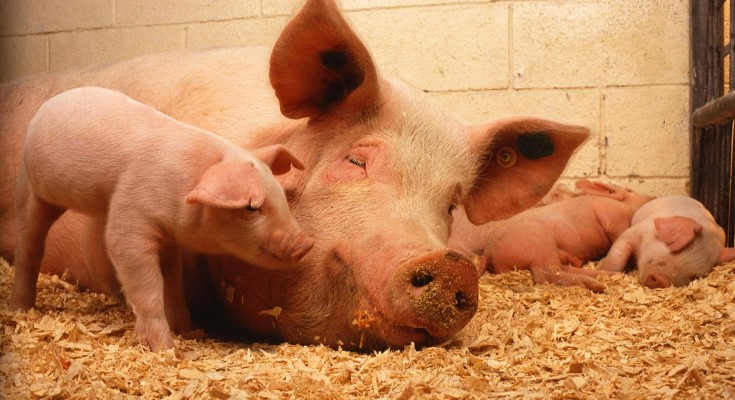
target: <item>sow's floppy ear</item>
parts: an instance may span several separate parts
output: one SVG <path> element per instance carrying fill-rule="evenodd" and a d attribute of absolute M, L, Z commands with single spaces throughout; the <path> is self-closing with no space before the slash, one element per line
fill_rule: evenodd
<path fill-rule="evenodd" d="M 251 162 L 242 162 L 224 161 L 213 165 L 205 171 L 196 187 L 186 195 L 185 200 L 188 204 L 200 203 L 219 208 L 235 209 L 249 206 L 256 209 L 261 206 L 265 198 L 265 190 L 260 173 Z"/>
<path fill-rule="evenodd" d="M 345 116 L 370 110 L 378 104 L 379 84 L 376 69 L 368 50 L 349 26 L 336 4 L 330 0 L 308 0 L 301 10 L 284 29 L 274 47 L 270 61 L 270 81 L 279 101 L 282 114 L 288 118 L 297 119 L 306 117 L 318 119 L 328 114 Z"/>
<path fill-rule="evenodd" d="M 480 165 L 473 187 L 465 203 L 468 218 L 475 224 L 482 224 L 492 220 L 504 219 L 516 214 L 534 205 L 550 190 L 565 168 L 572 154 L 589 137 L 589 130 L 582 126 L 563 124 L 543 119 L 518 117 L 499 120 L 472 128 L 470 135 L 470 149 L 478 157 Z"/>

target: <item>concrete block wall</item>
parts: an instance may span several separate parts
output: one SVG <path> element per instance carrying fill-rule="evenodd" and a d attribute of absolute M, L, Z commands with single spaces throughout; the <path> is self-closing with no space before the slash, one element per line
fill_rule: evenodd
<path fill-rule="evenodd" d="M 611 182 L 656 195 L 688 192 L 689 156 L 689 0 L 646 0 L 624 1 L 580 0 L 341 0 L 347 16 L 372 53 L 383 72 L 399 76 L 470 122 L 516 115 L 531 115 L 582 124 L 591 128 L 592 137 L 575 156 L 561 181 L 565 182 L 583 177 Z M 29 74 L 108 63 L 156 52 L 235 45 L 271 45 L 299 2 L 291 0 L 4 0 L 0 1 L 0 82 Z"/>

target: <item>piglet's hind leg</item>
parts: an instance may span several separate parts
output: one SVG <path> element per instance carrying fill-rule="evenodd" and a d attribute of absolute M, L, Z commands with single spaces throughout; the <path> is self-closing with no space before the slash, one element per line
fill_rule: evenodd
<path fill-rule="evenodd" d="M 15 255 L 15 281 L 10 301 L 10 309 L 26 310 L 35 306 L 37 281 L 44 252 L 46 237 L 52 224 L 64 213 L 64 209 L 49 204 L 37 198 L 25 188 L 20 188 L 16 194 L 16 200 L 17 208 L 16 213 L 17 245 Z"/>
<path fill-rule="evenodd" d="M 125 301 L 114 267 L 108 255 L 108 251 L 104 240 L 106 225 L 106 218 L 94 218 L 87 224 L 85 224 L 82 237 L 84 253 L 84 259 L 93 280 L 103 292 L 113 297 L 120 302 Z"/>
<path fill-rule="evenodd" d="M 603 292 L 605 289 L 605 285 L 595 278 L 601 271 L 590 271 L 570 266 L 554 265 L 539 267 L 531 267 L 530 269 L 535 283 L 546 283 L 564 286 L 579 286 L 587 288 L 595 292 Z"/>
<path fill-rule="evenodd" d="M 164 283 L 159 262 L 159 245 L 154 230 L 146 226 L 135 226 L 135 218 L 126 218 L 120 215 L 116 220 L 110 219 L 107 226 L 106 239 L 109 255 L 116 270 L 126 298 L 131 306 L 136 317 L 136 334 L 140 343 L 147 346 L 153 351 L 164 350 L 175 347 L 166 318 L 164 306 Z"/>

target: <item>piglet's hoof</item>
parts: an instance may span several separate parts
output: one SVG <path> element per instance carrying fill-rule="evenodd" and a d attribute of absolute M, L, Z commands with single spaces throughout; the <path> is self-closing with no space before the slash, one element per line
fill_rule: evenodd
<path fill-rule="evenodd" d="M 136 325 L 136 333 L 140 344 L 149 347 L 150 351 L 157 352 L 175 348 L 172 336 L 165 318 L 151 318 L 147 319 L 143 318 L 138 318 Z"/>

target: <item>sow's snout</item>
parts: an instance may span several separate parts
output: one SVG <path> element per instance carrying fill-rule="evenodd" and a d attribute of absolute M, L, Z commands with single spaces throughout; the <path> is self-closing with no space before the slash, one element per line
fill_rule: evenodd
<path fill-rule="evenodd" d="M 457 252 L 450 250 L 439 250 L 409 261 L 398 269 L 389 283 L 396 311 L 409 326 L 424 329 L 436 341 L 447 339 L 455 334 L 467 324 L 477 311 L 478 299 L 478 283 L 477 268 L 468 258 Z"/>

